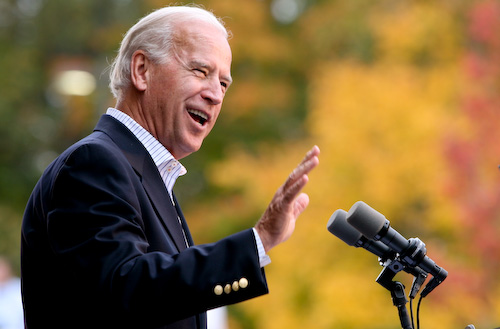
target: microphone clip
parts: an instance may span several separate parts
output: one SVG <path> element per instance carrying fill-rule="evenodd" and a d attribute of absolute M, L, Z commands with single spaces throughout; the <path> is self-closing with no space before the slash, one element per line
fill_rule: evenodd
<path fill-rule="evenodd" d="M 418 238 L 410 238 L 408 247 L 400 254 L 400 258 L 406 265 L 410 267 L 414 267 L 418 265 L 425 257 L 427 252 L 426 248 L 425 243 Z"/>

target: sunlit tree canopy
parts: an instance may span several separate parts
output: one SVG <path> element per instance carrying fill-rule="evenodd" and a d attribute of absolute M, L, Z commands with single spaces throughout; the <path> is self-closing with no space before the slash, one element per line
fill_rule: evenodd
<path fill-rule="evenodd" d="M 232 74 L 234 81 L 226 97 L 219 121 L 199 152 L 182 161 L 189 173 L 177 181 L 175 190 L 197 243 L 207 243 L 252 226 L 263 212 L 274 193 L 309 148 L 316 143 L 321 148 L 320 165 L 310 176 L 306 190 L 311 200 L 290 240 L 270 252 L 272 263 L 265 268 L 271 294 L 229 308 L 230 329 L 360 328 L 393 329 L 401 327 L 389 292 L 374 281 L 382 269 L 375 256 L 359 248 L 349 247 L 326 230 L 326 223 L 335 209 L 348 209 L 361 199 L 385 215 L 393 227 L 406 237 L 418 237 L 425 242 L 429 257 L 448 270 L 450 276 L 422 302 L 420 316 L 423 329 L 463 328 L 472 322 L 478 328 L 500 327 L 500 240 L 500 152 L 498 146 L 500 139 L 500 2 L 496 0 L 447 1 L 339 0 L 208 0 L 195 2 L 222 17 L 232 34 L 230 41 L 233 52 Z M 66 147 L 90 132 L 100 115 L 114 103 L 107 86 L 108 67 L 126 30 L 145 14 L 170 2 L 158 0 L 0 0 L 0 241 L 0 252 L 18 264 L 20 224 L 27 198 L 44 168 Z M 396 277 L 409 288 L 413 277 L 403 272 Z"/>

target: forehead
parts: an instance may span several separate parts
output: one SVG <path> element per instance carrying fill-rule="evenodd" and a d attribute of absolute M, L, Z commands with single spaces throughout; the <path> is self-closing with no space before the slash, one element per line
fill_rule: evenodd
<path fill-rule="evenodd" d="M 174 46 L 178 52 L 179 51 L 178 55 L 182 54 L 185 56 L 189 56 L 216 57 L 221 60 L 230 64 L 231 60 L 231 50 L 225 34 L 221 29 L 209 23 L 202 21 L 180 23 L 177 27 L 173 39 Z"/>

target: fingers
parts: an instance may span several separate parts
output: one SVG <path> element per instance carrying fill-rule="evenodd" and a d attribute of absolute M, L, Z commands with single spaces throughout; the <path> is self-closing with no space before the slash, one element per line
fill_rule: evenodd
<path fill-rule="evenodd" d="M 299 164 L 293 171 L 290 176 L 291 180 L 297 179 L 301 176 L 310 172 L 313 168 L 317 166 L 319 162 L 318 156 L 320 151 L 318 147 L 314 146 L 311 150 L 309 150 L 304 158 Z"/>
<path fill-rule="evenodd" d="M 293 180 L 290 178 L 288 179 L 283 188 L 283 199 L 286 203 L 290 203 L 294 200 L 297 195 L 305 186 L 309 180 L 308 176 L 305 174 L 301 176 L 300 175 L 299 179 Z"/>
<path fill-rule="evenodd" d="M 316 144 L 312 149 L 307 152 L 305 158 L 303 159 L 309 159 L 315 156 L 317 157 L 319 155 L 320 151 L 319 147 Z"/>
<path fill-rule="evenodd" d="M 311 150 L 307 152 L 306 156 L 292 172 L 287 180 L 283 186 L 285 199 L 289 201 L 295 198 L 298 192 L 305 186 L 308 181 L 307 174 L 319 164 L 318 156 L 320 151 L 318 147 L 314 146 Z"/>

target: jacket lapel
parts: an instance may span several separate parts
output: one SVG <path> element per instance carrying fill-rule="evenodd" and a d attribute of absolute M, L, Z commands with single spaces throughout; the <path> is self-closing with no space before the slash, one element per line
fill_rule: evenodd
<path fill-rule="evenodd" d="M 181 225 L 179 223 L 177 212 L 166 189 L 156 166 L 145 148 L 130 130 L 117 120 L 112 117 L 107 115 L 103 115 L 96 126 L 94 130 L 103 132 L 109 136 L 122 151 L 138 175 L 153 206 L 156 212 L 179 251 L 186 249 L 186 245 Z"/>

